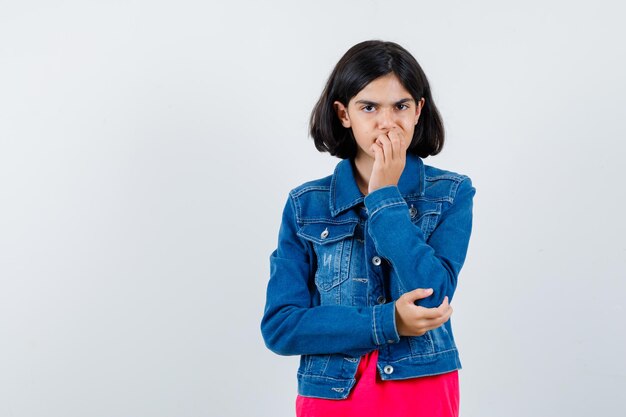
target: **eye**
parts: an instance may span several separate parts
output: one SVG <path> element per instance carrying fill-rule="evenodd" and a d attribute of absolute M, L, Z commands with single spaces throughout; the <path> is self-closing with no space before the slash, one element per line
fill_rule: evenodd
<path fill-rule="evenodd" d="M 404 103 L 401 103 L 397 105 L 397 108 L 400 110 L 405 110 L 409 108 L 409 106 L 408 105 Z"/>
<path fill-rule="evenodd" d="M 375 109 L 376 108 L 372 105 L 366 105 L 362 107 L 362 110 L 366 112 L 367 113 L 373 112 Z"/>

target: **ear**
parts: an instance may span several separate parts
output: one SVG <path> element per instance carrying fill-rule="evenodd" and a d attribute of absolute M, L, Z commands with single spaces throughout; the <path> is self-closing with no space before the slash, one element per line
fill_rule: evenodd
<path fill-rule="evenodd" d="M 423 96 L 417 103 L 416 108 L 415 119 L 415 123 L 413 124 L 417 125 L 418 123 L 421 112 L 425 103 L 425 99 Z"/>
<path fill-rule="evenodd" d="M 347 109 L 347 107 L 342 103 L 338 101 L 334 101 L 333 106 L 336 113 L 340 121 L 345 128 L 350 128 L 351 124 Z"/>

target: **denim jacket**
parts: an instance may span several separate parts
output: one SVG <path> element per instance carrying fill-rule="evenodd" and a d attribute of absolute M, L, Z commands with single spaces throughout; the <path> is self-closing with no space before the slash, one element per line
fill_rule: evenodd
<path fill-rule="evenodd" d="M 299 395 L 330 399 L 346 399 L 355 382 L 355 376 L 361 356 L 373 350 L 379 350 L 377 368 L 382 380 L 397 380 L 444 373 L 462 368 L 449 321 L 443 325 L 416 337 L 398 336 L 395 320 L 395 301 L 404 293 L 417 288 L 434 288 L 432 295 L 415 303 L 428 308 L 439 306 L 446 295 L 452 301 L 459 273 L 466 256 L 472 225 L 472 203 L 475 189 L 467 176 L 425 165 L 419 156 L 407 155 L 406 164 L 398 184 L 381 188 L 364 197 L 355 181 L 353 160 L 345 159 L 338 163 L 333 175 L 302 184 L 291 191 L 284 208 L 277 247 L 270 256 L 270 275 L 261 330 L 266 346 L 275 353 L 283 355 L 301 355 L 297 377 Z"/>

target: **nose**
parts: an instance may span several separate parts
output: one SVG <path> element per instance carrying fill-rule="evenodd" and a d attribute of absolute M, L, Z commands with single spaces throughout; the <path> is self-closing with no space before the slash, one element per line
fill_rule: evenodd
<path fill-rule="evenodd" d="M 378 119 L 378 128 L 382 130 L 390 129 L 394 126 L 395 122 L 394 118 L 393 109 L 385 108 L 380 111 Z"/>

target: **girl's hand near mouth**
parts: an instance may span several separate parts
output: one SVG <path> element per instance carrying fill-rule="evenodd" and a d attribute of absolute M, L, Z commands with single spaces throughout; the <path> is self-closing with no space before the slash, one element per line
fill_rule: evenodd
<path fill-rule="evenodd" d="M 397 185 L 406 163 L 406 152 L 410 143 L 398 129 L 392 129 L 386 134 L 380 135 L 370 149 L 374 152 L 375 159 L 369 183 L 368 192 L 370 193 L 380 188 L 391 185 Z"/>

